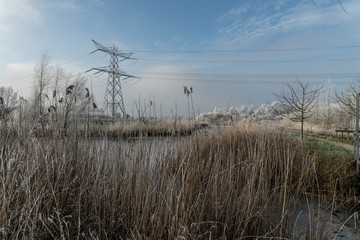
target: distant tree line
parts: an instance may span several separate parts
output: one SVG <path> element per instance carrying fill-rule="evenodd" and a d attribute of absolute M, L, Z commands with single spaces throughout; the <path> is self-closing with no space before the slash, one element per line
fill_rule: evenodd
<path fill-rule="evenodd" d="M 343 128 L 354 129 L 355 119 L 355 110 L 356 94 L 360 92 L 360 77 L 356 76 L 346 89 L 342 91 L 333 91 L 333 87 L 329 82 L 319 86 L 315 86 L 299 80 L 284 83 L 282 90 L 278 93 L 274 94 L 276 101 L 267 104 L 263 104 L 256 109 L 254 106 L 242 106 L 238 108 L 232 107 L 219 109 L 215 108 L 213 112 L 200 114 L 199 119 L 214 124 L 226 124 L 230 121 L 236 121 L 240 119 L 250 119 L 255 121 L 268 120 L 277 120 L 288 119 L 295 122 L 299 122 L 300 136 L 303 137 L 304 125 L 305 122 L 321 128 L 325 130 L 333 130 L 336 128 Z"/>

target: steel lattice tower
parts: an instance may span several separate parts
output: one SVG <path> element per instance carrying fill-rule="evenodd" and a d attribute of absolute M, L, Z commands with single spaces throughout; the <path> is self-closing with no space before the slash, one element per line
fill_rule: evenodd
<path fill-rule="evenodd" d="M 91 54 L 97 51 L 101 51 L 106 53 L 110 55 L 110 65 L 103 67 L 93 68 L 87 71 L 88 72 L 93 70 L 97 71 L 95 74 L 102 72 L 108 73 L 108 77 L 107 84 L 104 97 L 104 109 L 108 114 L 111 109 L 112 118 L 116 116 L 117 109 L 120 108 L 124 118 L 126 117 L 126 113 L 123 98 L 121 83 L 121 81 L 131 78 L 135 78 L 137 77 L 128 74 L 119 68 L 119 62 L 126 60 L 131 58 L 132 53 L 125 53 L 120 51 L 115 45 L 111 47 L 105 47 L 99 43 L 94 40 L 92 40 L 96 48 Z"/>

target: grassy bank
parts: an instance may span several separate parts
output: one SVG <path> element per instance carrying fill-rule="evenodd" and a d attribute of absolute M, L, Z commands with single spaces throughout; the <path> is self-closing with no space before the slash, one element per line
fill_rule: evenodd
<path fill-rule="evenodd" d="M 264 238 L 279 237 L 296 238 L 290 225 L 285 220 L 289 214 L 286 206 L 290 199 L 296 199 L 302 195 L 327 196 L 333 199 L 346 200 L 357 195 L 356 174 L 348 160 L 340 158 L 336 164 L 323 164 L 324 160 L 300 141 L 287 134 L 247 123 L 230 128 L 213 130 L 209 132 L 181 138 L 170 137 L 162 140 L 164 144 L 159 151 L 152 151 L 157 146 L 155 141 L 140 140 L 126 145 L 122 141 L 110 143 L 106 141 L 100 143 L 77 138 L 75 134 L 63 139 L 54 137 L 38 138 L 25 132 L 18 137 L 3 131 L 0 141 L 1 150 L 0 155 L 0 239 L 8 239 L 173 239 L 182 237 L 188 239 L 209 239 L 222 238 L 226 239 L 263 237 Z M 305 235 L 316 238 L 316 232 L 308 231 Z"/>

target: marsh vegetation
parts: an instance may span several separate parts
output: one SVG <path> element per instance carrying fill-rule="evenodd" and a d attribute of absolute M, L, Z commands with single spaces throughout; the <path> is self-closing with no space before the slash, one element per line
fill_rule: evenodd
<path fill-rule="evenodd" d="M 319 219 L 314 213 L 311 202 L 330 202 L 332 212 L 344 203 L 356 203 L 358 194 L 358 176 L 354 169 L 352 161 L 346 155 L 327 161 L 322 154 L 309 148 L 304 142 L 287 133 L 248 122 L 239 122 L 236 126 L 202 131 L 187 137 L 168 137 L 151 141 L 143 138 L 128 142 L 103 140 L 102 144 L 97 144 L 74 131 L 64 137 L 37 137 L 26 131 L 20 134 L 2 129 L 0 157 L 0 204 L 1 208 L 0 223 L 0 235 L 2 239 L 171 239 L 179 238 L 196 239 L 226 239 L 277 238 L 296 239 L 300 237 L 315 239 L 330 239 L 341 227 Z M 308 202 L 308 221 L 300 223 L 294 215 L 298 201 Z"/>

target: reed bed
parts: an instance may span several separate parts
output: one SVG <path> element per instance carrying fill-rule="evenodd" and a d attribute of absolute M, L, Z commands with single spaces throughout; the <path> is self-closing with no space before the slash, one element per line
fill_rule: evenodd
<path fill-rule="evenodd" d="M 156 137 L 181 136 L 185 136 L 190 135 L 197 130 L 207 128 L 209 124 L 203 123 L 198 123 L 194 120 L 182 119 L 142 119 L 138 120 L 133 120 L 127 121 L 120 123 L 114 124 L 104 128 L 100 133 L 105 133 L 108 137 L 113 138 L 124 138 L 144 136 L 152 137 Z M 90 133 L 99 133 L 99 132 L 96 126 L 94 130 L 90 128 Z"/>
<path fill-rule="evenodd" d="M 39 123 L 32 128 L 32 134 L 38 137 L 70 136 L 74 135 L 83 136 L 89 138 L 100 138 L 107 137 L 113 139 L 122 139 L 144 137 L 158 137 L 181 136 L 185 136 L 190 135 L 196 131 L 202 129 L 210 127 L 207 123 L 199 123 L 193 120 L 183 119 L 144 119 L 136 120 L 132 119 L 130 120 L 124 120 L 120 122 L 107 121 L 97 122 L 92 122 L 80 121 L 79 123 L 73 124 L 66 129 L 59 125 L 48 125 L 43 127 Z M 21 135 L 22 130 L 15 125 L 10 126 L 12 133 L 16 135 Z"/>
<path fill-rule="evenodd" d="M 246 123 L 234 127 L 217 129 L 185 137 L 171 137 L 154 140 L 119 141 L 115 142 L 104 140 L 91 141 L 73 135 L 63 138 L 38 138 L 30 134 L 15 136 L 3 130 L 0 142 L 0 239 L 256 239 L 269 239 L 274 238 L 297 239 L 300 234 L 293 232 L 293 223 L 289 219 L 289 202 L 302 196 L 330 196 L 334 199 L 348 199 L 347 193 L 356 191 L 356 187 L 351 184 L 356 176 L 349 164 L 341 163 L 319 166 L 323 164 L 305 147 L 301 141 L 279 131 Z M 319 234 L 313 229 L 301 234 L 312 239 L 325 239 L 326 234 Z M 326 173 L 330 181 L 325 181 L 320 175 Z M 337 192 L 340 183 L 343 190 Z"/>

